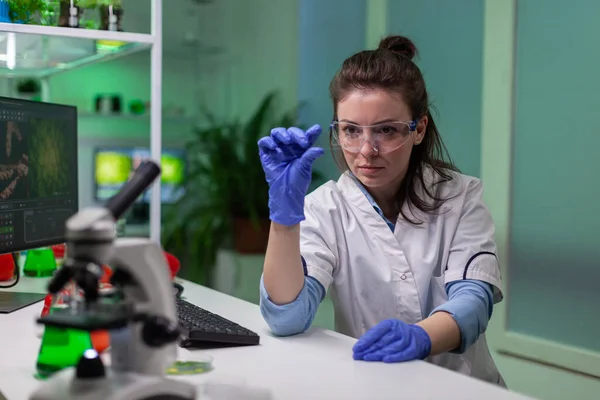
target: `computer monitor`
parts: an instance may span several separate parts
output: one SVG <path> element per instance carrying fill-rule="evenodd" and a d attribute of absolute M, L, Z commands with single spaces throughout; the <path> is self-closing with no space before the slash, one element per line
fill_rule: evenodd
<path fill-rule="evenodd" d="M 65 221 L 78 211 L 77 111 L 75 107 L 0 97 L 0 253 L 10 253 L 57 244 L 65 242 Z"/>
<path fill-rule="evenodd" d="M 116 193 L 129 178 L 140 163 L 151 156 L 150 150 L 146 148 L 111 148 L 101 147 L 95 149 L 94 162 L 95 200 L 99 202 L 105 202 Z M 166 204 L 172 204 L 178 201 L 184 193 L 184 183 L 186 171 L 185 150 L 163 149 L 161 157 L 161 203 Z M 149 204 L 150 200 L 150 191 L 146 191 L 138 200 L 138 203 Z"/>

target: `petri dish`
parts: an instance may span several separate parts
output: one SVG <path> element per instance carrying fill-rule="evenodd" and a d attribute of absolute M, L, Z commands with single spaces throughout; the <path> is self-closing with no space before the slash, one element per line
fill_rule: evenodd
<path fill-rule="evenodd" d="M 195 356 L 193 360 L 178 360 L 167 368 L 167 375 L 193 375 L 202 374 L 213 370 L 213 357 L 209 355 L 199 355 Z"/>

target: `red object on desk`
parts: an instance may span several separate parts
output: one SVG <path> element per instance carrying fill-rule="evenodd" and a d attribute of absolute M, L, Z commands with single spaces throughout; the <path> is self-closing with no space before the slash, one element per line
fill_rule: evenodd
<path fill-rule="evenodd" d="M 104 273 L 100 281 L 101 284 L 110 284 L 110 279 L 112 275 L 112 269 L 107 265 L 103 265 L 103 269 Z"/>
<path fill-rule="evenodd" d="M 55 259 L 63 259 L 65 255 L 66 249 L 66 245 L 64 244 L 57 244 L 59 245 L 55 245 L 51 246 Z"/>
<path fill-rule="evenodd" d="M 171 280 L 173 280 L 177 274 L 180 268 L 180 262 L 177 257 L 167 252 L 163 252 L 169 268 Z M 112 275 L 112 268 L 107 265 L 103 265 L 103 269 L 104 273 L 102 277 L 99 282 L 100 284 L 105 285 L 110 285 L 110 279 Z"/>
<path fill-rule="evenodd" d="M 43 317 L 47 315 L 50 311 L 52 304 L 53 298 L 52 294 L 48 293 L 45 298 L 44 301 L 43 309 L 41 313 L 41 317 Z"/>
<path fill-rule="evenodd" d="M 13 280 L 15 273 L 15 266 L 13 257 L 11 253 L 7 253 L 9 254 L 4 254 L 0 255 L 0 281 L 8 281 Z"/>
<path fill-rule="evenodd" d="M 100 354 L 102 353 L 110 347 L 110 335 L 108 331 L 104 330 L 94 331 L 90 332 L 90 339 L 94 350 Z"/>
<path fill-rule="evenodd" d="M 173 280 L 177 274 L 180 268 L 180 262 L 177 257 L 176 257 L 170 253 L 164 251 L 164 254 L 168 264 L 170 271 L 171 280 Z"/>

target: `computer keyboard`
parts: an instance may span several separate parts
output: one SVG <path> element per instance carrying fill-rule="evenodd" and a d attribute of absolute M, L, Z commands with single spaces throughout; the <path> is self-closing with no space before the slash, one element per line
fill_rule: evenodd
<path fill-rule="evenodd" d="M 179 324 L 182 330 L 182 338 L 180 342 L 180 346 L 185 348 L 200 347 L 208 345 L 217 346 L 221 345 L 225 346 L 238 345 L 258 345 L 260 342 L 260 336 L 254 332 L 216 314 L 210 312 L 186 301 L 180 298 L 176 298 L 177 313 Z"/>

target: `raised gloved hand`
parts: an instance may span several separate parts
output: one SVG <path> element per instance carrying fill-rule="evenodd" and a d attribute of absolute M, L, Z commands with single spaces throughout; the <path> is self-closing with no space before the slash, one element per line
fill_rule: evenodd
<path fill-rule="evenodd" d="M 355 360 L 374 361 L 382 361 L 388 363 L 400 362 L 426 358 L 430 354 L 431 348 L 431 341 L 429 336 L 423 328 L 417 325 L 407 324 L 399 320 L 389 319 L 381 322 L 365 333 L 357 342 L 353 348 L 353 357 Z"/>
<path fill-rule="evenodd" d="M 312 147 L 321 133 L 320 125 L 314 125 L 305 132 L 298 128 L 274 128 L 269 136 L 262 138 L 258 141 L 260 159 L 269 185 L 269 198 L 270 220 L 283 225 L 292 226 L 304 220 L 304 200 L 311 181 L 313 162 L 325 152 L 322 148 Z"/>

